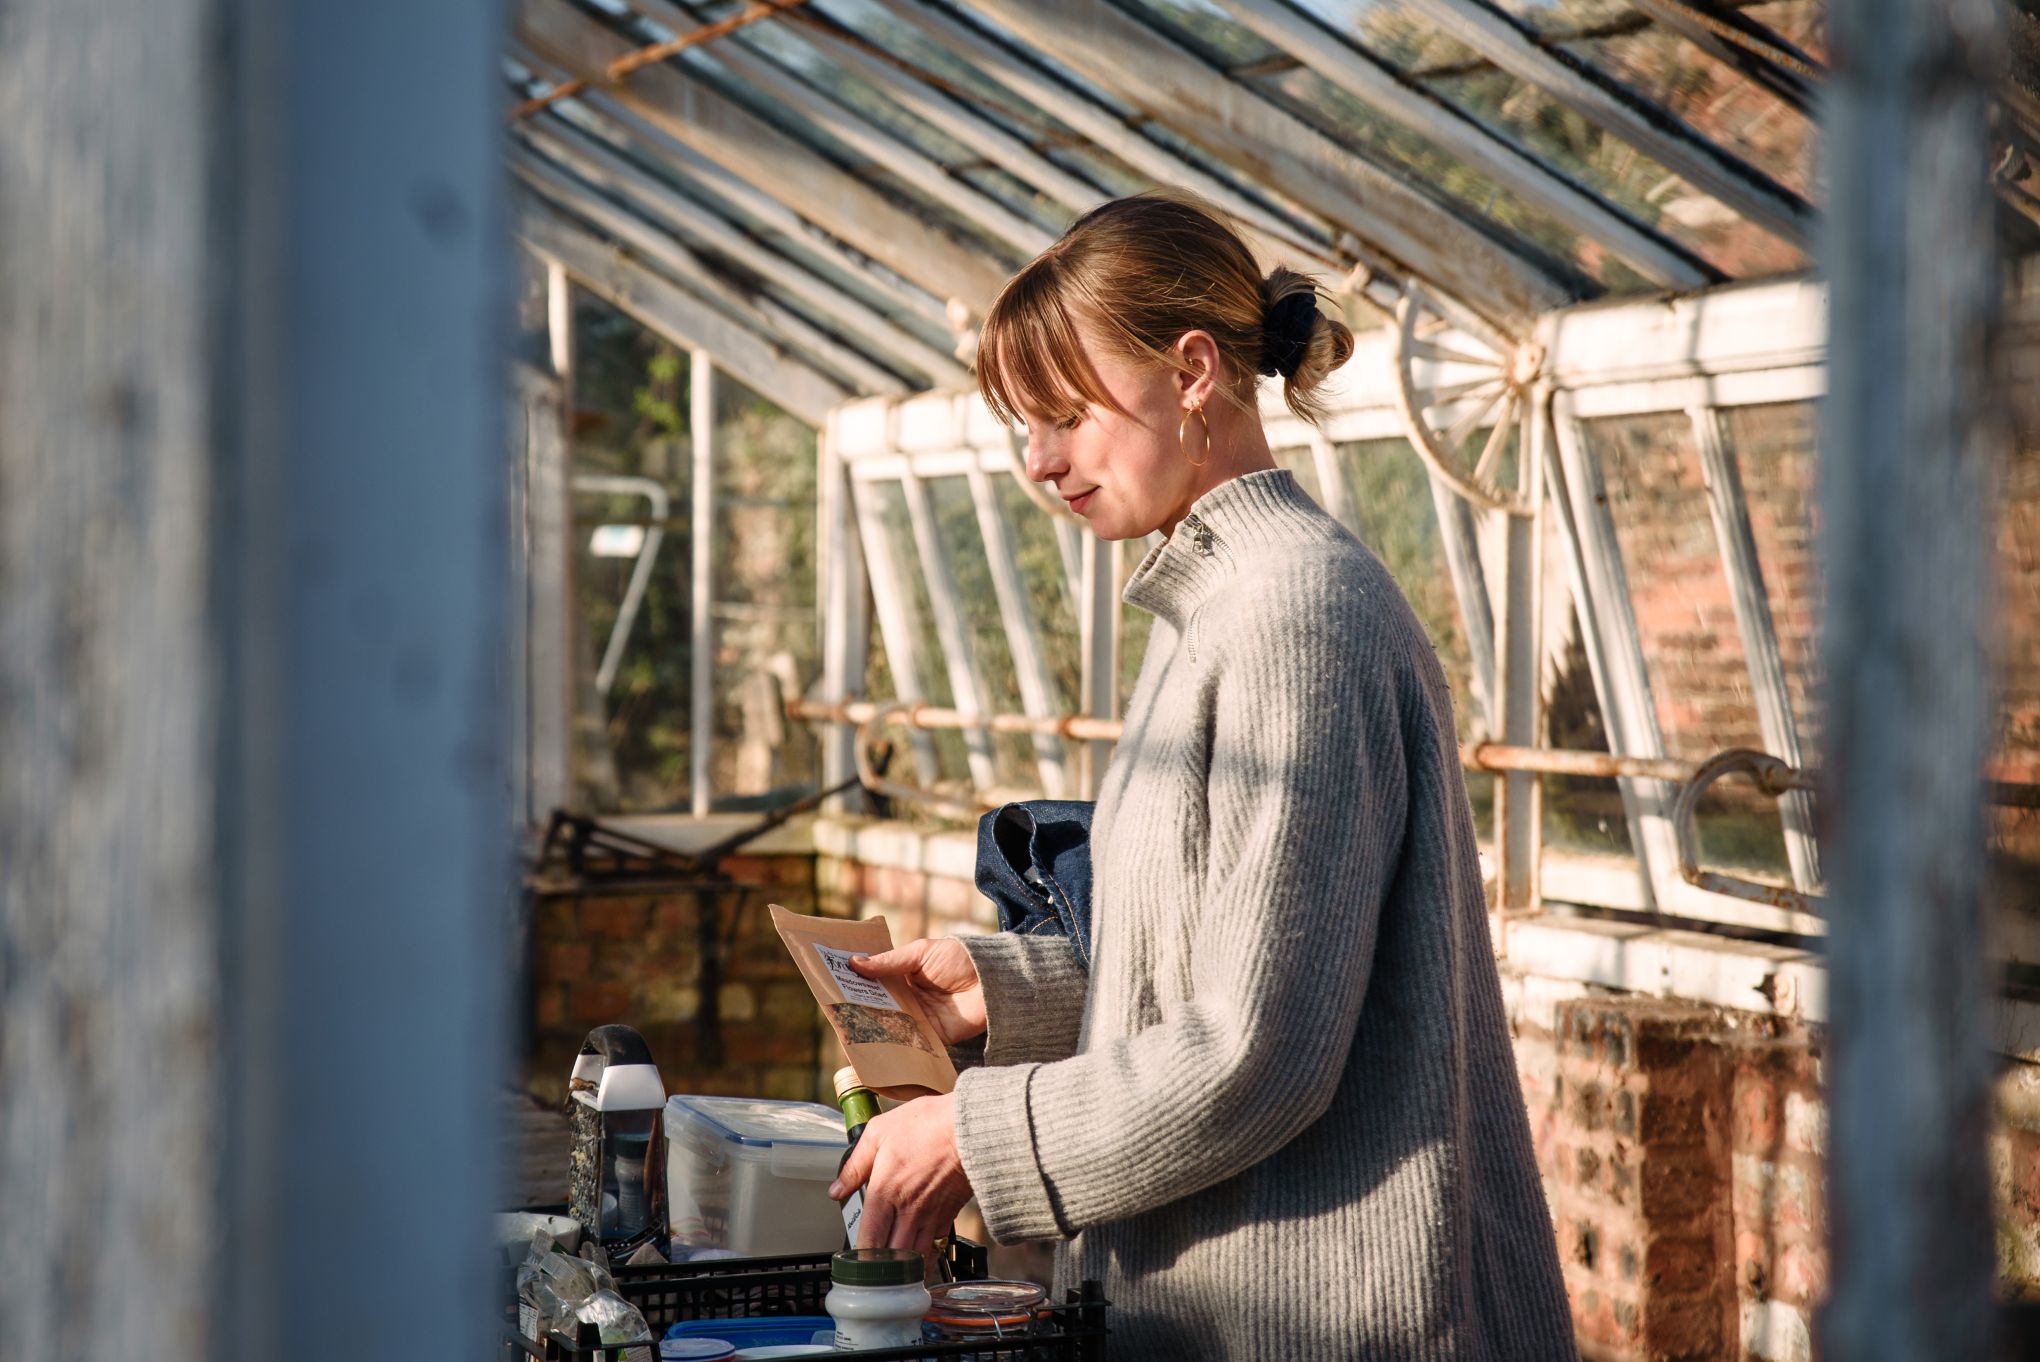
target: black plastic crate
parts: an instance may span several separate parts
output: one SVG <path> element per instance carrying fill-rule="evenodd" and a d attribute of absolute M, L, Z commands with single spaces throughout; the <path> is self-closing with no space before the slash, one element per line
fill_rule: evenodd
<path fill-rule="evenodd" d="M 831 1286 L 829 1253 L 791 1256 L 708 1260 L 699 1262 L 614 1269 L 618 1290 L 643 1312 L 656 1340 L 676 1322 L 766 1316 L 825 1315 L 824 1300 Z M 1105 1362 L 1108 1307 L 1098 1283 L 1087 1282 L 1063 1303 L 1049 1306 L 1047 1332 L 1007 1341 L 926 1342 L 904 1348 L 848 1351 L 823 1355 L 886 1362 L 947 1358 L 1024 1359 L 1028 1362 Z M 504 1355 L 554 1362 L 608 1362 L 625 1354 L 625 1348 L 580 1348 L 559 1332 L 538 1344 L 519 1335 L 510 1324 Z M 950 1273 L 957 1280 L 981 1280 L 988 1274 L 984 1247 L 958 1240 L 951 1246 Z"/>

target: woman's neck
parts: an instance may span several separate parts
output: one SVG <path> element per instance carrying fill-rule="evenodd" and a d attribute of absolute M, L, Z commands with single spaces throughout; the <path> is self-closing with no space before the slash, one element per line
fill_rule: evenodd
<path fill-rule="evenodd" d="M 1216 487 L 1241 475 L 1277 468 L 1257 409 L 1239 410 L 1230 403 L 1213 402 L 1206 412 L 1210 422 L 1209 451 L 1205 465 L 1196 469 L 1186 499 L 1161 528 L 1163 534 L 1171 536 L 1192 505 Z"/>

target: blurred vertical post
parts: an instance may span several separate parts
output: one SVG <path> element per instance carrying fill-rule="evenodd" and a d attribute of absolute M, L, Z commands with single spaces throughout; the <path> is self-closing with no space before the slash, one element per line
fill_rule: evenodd
<path fill-rule="evenodd" d="M 1832 877 L 1830 1210 L 1834 1253 L 1831 1301 L 1823 1319 L 1824 1356 L 1842 1361 L 1991 1356 L 1993 1249 L 1986 1161 L 1990 1084 L 1982 910 L 1985 830 L 1980 783 L 1991 726 L 1986 641 L 1991 625 L 1992 484 L 2002 436 L 1990 352 L 2001 297 L 1988 175 L 1987 104 L 2001 47 L 1990 0 L 1853 0 L 1830 10 L 1833 81 L 1826 104 L 1831 192 L 1824 237 L 1831 288 L 1831 375 L 1822 448 L 1822 548 L 1826 573 L 1824 855 Z"/>
<path fill-rule="evenodd" d="M 202 1359 L 483 1356 L 489 1347 L 485 1211 L 490 1202 L 510 799 L 505 780 L 506 477 L 500 427 L 499 132 L 496 7 L 483 1 L 8 0 L 0 27 L 0 1095 L 0 1315 L 8 1357 Z"/>
<path fill-rule="evenodd" d="M 712 809 L 713 754 L 715 709 L 714 666 L 719 630 L 715 616 L 716 474 L 715 436 L 716 387 L 713 355 L 703 348 L 690 351 L 689 378 L 692 505 L 690 715 L 690 807 L 694 817 L 706 816 Z"/>

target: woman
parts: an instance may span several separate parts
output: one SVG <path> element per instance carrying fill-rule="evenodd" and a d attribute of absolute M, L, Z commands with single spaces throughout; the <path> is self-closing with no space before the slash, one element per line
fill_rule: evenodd
<path fill-rule="evenodd" d="M 1236 234 L 1195 201 L 1153 193 L 1100 206 L 1009 283 L 986 320 L 979 358 L 981 389 L 995 415 L 1027 424 L 1028 468 L 1106 540 L 1167 535 L 1131 578 L 1124 598 L 1156 618 L 1093 823 L 1092 969 L 1086 975 L 1063 937 L 1010 935 L 912 943 L 864 965 L 916 987 L 954 1044 L 984 1042 L 953 1094 L 913 1101 L 871 1123 L 833 1192 L 865 1184 L 864 1242 L 924 1247 L 972 1193 L 998 1241 L 1060 1239 L 1059 1278 L 1101 1278 L 1116 1307 L 1115 1358 L 1572 1360 L 1570 1320 L 1505 1022 L 1445 676 L 1423 631 L 1384 567 L 1277 467 L 1257 415 L 1256 373 L 1279 376 L 1292 411 L 1314 420 L 1322 381 L 1351 354 L 1351 332 L 1319 312 L 1311 281 L 1283 268 L 1263 278 Z"/>

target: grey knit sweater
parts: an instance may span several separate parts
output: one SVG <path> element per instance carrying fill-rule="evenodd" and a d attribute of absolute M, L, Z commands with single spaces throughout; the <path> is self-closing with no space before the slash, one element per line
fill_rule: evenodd
<path fill-rule="evenodd" d="M 1238 477 L 1207 493 L 1172 539 L 1147 556 L 1124 594 L 1157 620 L 1094 820 L 1093 969 L 1087 978 L 1062 938 L 994 936 L 971 940 L 990 1019 L 984 1066 L 965 1070 L 957 1088 L 958 1148 L 990 1230 L 999 1241 L 1061 1238 L 1060 1279 L 1101 1278 L 1116 1306 L 1115 1359 L 1464 1359 L 1515 1362 L 1577 1357 L 1505 1020 L 1445 680 L 1432 647 L 1385 568 L 1280 470 Z"/>

